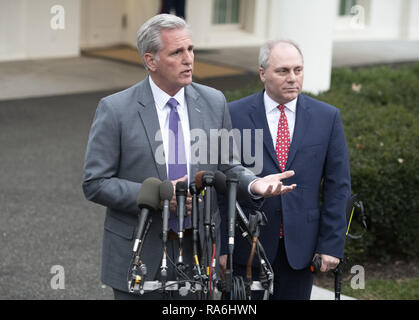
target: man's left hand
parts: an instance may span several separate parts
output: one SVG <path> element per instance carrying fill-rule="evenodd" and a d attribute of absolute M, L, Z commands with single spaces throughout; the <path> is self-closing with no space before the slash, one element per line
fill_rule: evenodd
<path fill-rule="evenodd" d="M 267 198 L 279 195 L 285 194 L 295 189 L 296 185 L 297 184 L 293 184 L 288 186 L 282 184 L 281 180 L 291 177 L 295 174 L 293 170 L 285 171 L 286 172 L 276 174 L 272 174 L 256 180 L 251 184 L 250 189 L 251 193 L 255 195 L 260 196 Z"/>
<path fill-rule="evenodd" d="M 338 258 L 324 254 L 320 254 L 321 260 L 322 261 L 320 271 L 322 272 L 326 272 L 330 270 L 334 270 L 338 265 L 340 261 Z"/>

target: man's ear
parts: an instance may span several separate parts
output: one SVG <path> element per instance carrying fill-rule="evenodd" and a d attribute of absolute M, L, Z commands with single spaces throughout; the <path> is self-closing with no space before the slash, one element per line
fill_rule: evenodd
<path fill-rule="evenodd" d="M 259 75 L 262 82 L 265 83 L 265 72 L 264 68 L 260 67 L 259 68 Z"/>
<path fill-rule="evenodd" d="M 154 72 L 155 71 L 156 71 L 158 65 L 158 61 L 154 55 L 150 53 L 146 53 L 144 56 L 144 62 L 149 70 Z"/>

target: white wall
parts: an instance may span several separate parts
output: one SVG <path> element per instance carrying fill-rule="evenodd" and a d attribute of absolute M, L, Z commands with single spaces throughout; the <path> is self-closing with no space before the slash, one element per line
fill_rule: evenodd
<path fill-rule="evenodd" d="M 367 40 L 388 40 L 409 39 L 411 40 L 419 38 L 419 0 L 360 0 L 360 4 L 365 10 L 365 24 L 363 28 L 359 28 L 358 26 L 353 24 L 353 16 L 339 17 L 338 16 L 334 31 L 334 40 L 342 41 Z"/>
<path fill-rule="evenodd" d="M 79 53 L 79 48 L 80 0 L 40 0 L 36 1 L 28 0 L 0 0 L 0 60 L 30 59 L 39 58 L 77 56 Z M 55 5 L 60 5 L 64 7 L 64 30 L 59 29 L 55 30 L 51 27 L 51 20 L 54 16 L 51 12 L 51 8 Z"/>
<path fill-rule="evenodd" d="M 23 0 L 17 0 L 13 1 L 5 0 L 0 0 L 0 61 L 19 59 L 22 59 L 26 58 L 25 31 L 25 18 L 22 14 L 25 4 Z"/>
<path fill-rule="evenodd" d="M 247 8 L 241 18 L 241 25 L 213 25 L 212 20 L 213 10 L 212 1 L 206 0 L 195 0 L 191 1 L 187 1 L 186 19 L 192 30 L 194 43 L 197 49 L 248 46 L 257 46 L 263 43 L 266 39 L 266 26 L 267 28 L 266 16 L 268 13 L 268 4 L 269 0 L 243 0 L 242 5 Z"/>
<path fill-rule="evenodd" d="M 407 32 L 407 36 L 406 38 L 410 40 L 419 40 L 419 0 L 410 0 L 409 2 L 408 19 Z"/>

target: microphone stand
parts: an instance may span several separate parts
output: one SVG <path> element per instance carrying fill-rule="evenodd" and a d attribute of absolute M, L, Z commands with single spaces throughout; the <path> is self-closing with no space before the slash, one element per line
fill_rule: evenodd
<path fill-rule="evenodd" d="M 178 280 L 182 280 L 179 277 L 179 273 L 184 274 L 186 270 L 186 267 L 183 260 L 183 246 L 184 224 L 184 219 L 186 211 L 185 208 L 186 186 L 185 182 L 178 182 L 176 185 L 177 214 L 178 216 L 178 230 L 179 248 L 179 252 L 178 261 L 176 265 L 178 273 Z"/>
<path fill-rule="evenodd" d="M 225 273 L 226 283 L 226 292 L 231 299 L 232 294 L 233 282 L 233 264 L 234 242 L 235 237 L 236 217 L 236 210 L 235 206 L 237 197 L 237 187 L 239 180 L 235 177 L 229 177 L 226 181 L 227 191 L 228 215 L 229 213 L 228 220 L 228 262 L 227 269 Z"/>
<path fill-rule="evenodd" d="M 163 208 L 163 229 L 162 234 L 163 250 L 163 254 L 161 266 L 161 277 L 162 289 L 164 293 L 167 280 L 167 268 L 168 270 L 167 263 L 167 245 L 168 223 L 168 214 L 165 214 L 166 212 L 169 213 L 169 201 L 164 201 Z"/>
<path fill-rule="evenodd" d="M 199 222 L 198 209 L 199 211 L 198 191 L 195 182 L 192 182 L 189 188 L 192 199 L 192 208 L 191 217 L 193 236 L 192 234 L 193 246 L 193 277 L 196 282 L 202 281 L 202 277 L 201 272 L 198 256 L 198 251 L 199 231 L 198 226 Z M 196 291 L 196 284 L 197 283 L 193 282 L 191 291 Z"/>
<path fill-rule="evenodd" d="M 133 251 L 133 259 L 131 274 L 129 278 L 129 292 L 133 293 L 138 291 L 140 294 L 144 294 L 144 283 L 147 276 L 147 268 L 140 258 L 145 237 L 152 222 L 152 218 L 149 218 L 145 227 L 145 231 L 142 233 L 140 241 L 136 241 Z"/>
<path fill-rule="evenodd" d="M 202 177 L 202 184 L 204 188 L 204 226 L 205 238 L 204 242 L 205 260 L 204 268 L 205 266 L 206 281 L 208 281 L 209 295 L 207 299 L 211 298 L 212 294 L 211 274 L 210 274 L 212 263 L 211 250 L 210 248 L 214 249 L 212 245 L 215 245 L 215 228 L 214 221 L 212 221 L 211 195 L 212 191 L 211 188 L 214 183 L 214 177 L 212 173 L 204 173 Z M 214 244 L 209 242 L 214 241 Z M 214 251 L 213 256 L 215 253 L 215 249 Z"/>
<path fill-rule="evenodd" d="M 260 267 L 261 265 L 260 274 L 260 281 L 263 288 L 265 289 L 264 300 L 268 300 L 269 294 L 273 294 L 273 283 L 274 275 L 272 267 L 270 264 L 263 247 L 258 239 L 256 239 L 256 252 L 260 261 Z M 249 221 L 238 203 L 236 201 L 236 210 L 239 218 L 237 224 L 243 237 L 247 239 L 252 247 L 253 241 L 249 227 Z M 264 225 L 267 220 L 263 212 L 257 212 L 258 216 L 259 224 Z"/>

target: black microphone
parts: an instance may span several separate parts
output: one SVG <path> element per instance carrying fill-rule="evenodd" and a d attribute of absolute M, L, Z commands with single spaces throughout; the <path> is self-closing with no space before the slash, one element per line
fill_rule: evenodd
<path fill-rule="evenodd" d="M 160 198 L 159 189 L 161 182 L 159 179 L 151 177 L 147 179 L 143 182 L 138 195 L 137 200 L 138 207 L 141 209 L 139 217 L 137 233 L 136 238 L 134 245 L 133 251 L 137 252 L 138 248 L 141 243 L 141 239 L 143 236 L 145 227 L 148 220 L 149 215 L 150 211 L 157 211 L 160 205 Z"/>
<path fill-rule="evenodd" d="M 232 174 L 227 177 L 226 183 L 227 187 L 228 215 L 228 237 L 229 237 L 228 241 L 230 250 L 233 251 L 234 245 L 235 230 L 236 220 L 236 207 L 237 193 L 237 189 L 239 181 L 236 174 Z"/>
<path fill-rule="evenodd" d="M 205 189 L 204 204 L 204 225 L 210 225 L 211 223 L 211 218 L 212 214 L 211 209 L 211 202 L 212 197 L 211 192 L 211 188 L 214 184 L 214 174 L 211 172 L 207 172 L 207 171 L 203 173 L 202 178 L 202 185 Z"/>
<path fill-rule="evenodd" d="M 176 184 L 176 198 L 177 204 L 178 226 L 179 247 L 179 251 L 178 264 L 183 264 L 183 249 L 182 244 L 184 228 L 184 219 L 186 211 L 185 208 L 185 204 L 187 193 L 187 183 L 183 181 L 178 181 Z"/>
<path fill-rule="evenodd" d="M 179 231 L 179 237 L 183 236 L 184 222 L 184 218 L 186 213 L 186 209 L 185 204 L 187 193 L 187 183 L 183 181 L 180 181 L 176 183 L 176 195 L 177 209 L 177 213 L 179 224 L 178 233 Z"/>
<path fill-rule="evenodd" d="M 191 221 L 193 232 L 193 243 L 198 242 L 198 226 L 199 220 L 198 222 L 199 200 L 198 201 L 199 192 L 195 182 L 191 182 L 189 188 L 192 200 Z"/>
<path fill-rule="evenodd" d="M 172 182 L 168 180 L 165 180 L 160 184 L 159 189 L 160 200 L 163 201 L 163 209 L 162 214 L 163 226 L 162 235 L 163 243 L 167 243 L 168 223 L 170 211 L 169 213 L 169 203 L 173 196 L 174 191 L 173 188 Z"/>
<path fill-rule="evenodd" d="M 128 290 L 132 293 L 138 290 L 142 295 L 144 292 L 143 287 L 145 279 L 147 276 L 147 266 L 142 262 L 140 257 L 143 243 L 148 227 L 151 222 L 149 218 L 150 212 L 158 210 L 160 203 L 159 188 L 161 181 L 155 178 L 147 178 L 142 184 L 137 199 L 137 205 L 141 210 L 139 215 L 137 232 L 133 248 L 133 255 L 129 272 L 128 281 Z M 136 288 L 138 284 L 138 288 Z"/>
<path fill-rule="evenodd" d="M 225 174 L 217 170 L 214 175 L 215 177 L 215 181 L 214 185 L 217 193 L 223 195 L 227 195 L 227 202 L 228 224 L 228 264 L 225 273 L 225 291 L 230 297 L 233 284 L 233 263 L 234 241 L 234 235 L 236 220 L 236 207 L 237 189 L 238 181 L 237 177 L 234 173 L 226 179 Z"/>
<path fill-rule="evenodd" d="M 161 267 L 161 277 L 162 287 L 164 288 L 166 284 L 167 276 L 167 242 L 168 232 L 169 208 L 169 203 L 173 196 L 174 190 L 173 186 L 171 181 L 166 180 L 160 184 L 159 188 L 160 200 L 163 201 L 163 209 L 162 214 L 163 224 L 162 231 L 163 249 L 163 253 Z"/>

